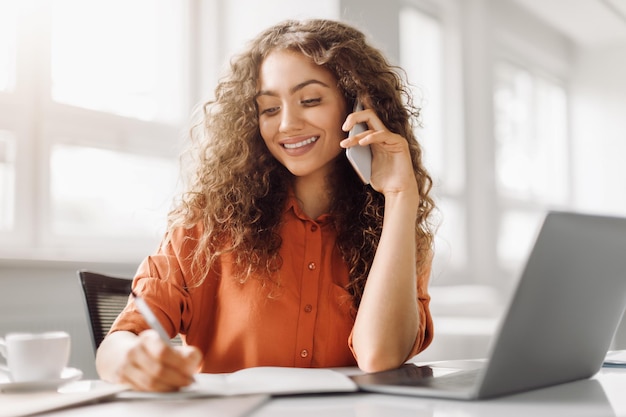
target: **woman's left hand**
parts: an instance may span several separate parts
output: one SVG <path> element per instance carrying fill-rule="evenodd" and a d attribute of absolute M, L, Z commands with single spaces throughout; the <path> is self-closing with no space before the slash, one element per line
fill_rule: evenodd
<path fill-rule="evenodd" d="M 417 192 L 417 185 L 414 173 L 407 140 L 398 134 L 389 131 L 371 107 L 364 110 L 349 114 L 342 128 L 344 131 L 348 131 L 357 123 L 366 123 L 369 129 L 357 135 L 343 140 L 340 145 L 345 148 L 353 146 L 371 146 L 372 156 L 372 171 L 370 183 L 375 190 L 387 196 L 392 193 Z"/>

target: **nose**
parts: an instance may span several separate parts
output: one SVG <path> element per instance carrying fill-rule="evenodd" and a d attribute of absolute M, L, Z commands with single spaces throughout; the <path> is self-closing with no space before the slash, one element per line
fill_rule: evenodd
<path fill-rule="evenodd" d="M 298 106 L 290 105 L 285 105 L 282 110 L 280 123 L 279 130 L 283 133 L 287 133 L 295 131 L 301 128 L 303 124 L 302 116 L 300 110 Z"/>

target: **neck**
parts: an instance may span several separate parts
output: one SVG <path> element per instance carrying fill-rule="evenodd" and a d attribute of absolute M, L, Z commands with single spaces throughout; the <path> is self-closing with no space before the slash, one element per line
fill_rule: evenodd
<path fill-rule="evenodd" d="M 301 206 L 303 212 L 312 219 L 316 219 L 321 215 L 328 212 L 330 205 L 330 194 L 327 188 L 325 178 L 316 178 L 309 176 L 305 177 L 297 177 L 294 184 L 294 193 Z"/>

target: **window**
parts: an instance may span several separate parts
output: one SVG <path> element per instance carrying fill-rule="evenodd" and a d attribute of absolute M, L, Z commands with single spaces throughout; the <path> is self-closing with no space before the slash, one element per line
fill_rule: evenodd
<path fill-rule="evenodd" d="M 564 88 L 554 81 L 534 74 L 525 68 L 501 60 L 495 66 L 494 105 L 494 122 L 496 182 L 498 197 L 502 211 L 497 248 L 497 254 L 502 267 L 517 267 L 524 261 L 547 208 L 565 206 L 570 200 L 569 165 L 570 158 L 567 134 L 567 100 Z"/>
<path fill-rule="evenodd" d="M 568 183 L 568 161 L 566 127 L 566 100 L 563 88 L 547 80 L 534 76 L 526 70 L 501 61 L 496 68 L 496 80 L 494 102 L 496 115 L 495 124 L 497 185 L 499 193 L 504 197 L 520 200 L 531 200 L 558 205 L 566 203 L 569 194 Z"/>
<path fill-rule="evenodd" d="M 5 107 L 9 107 L 8 103 L 0 100 L 0 234 L 14 228 L 15 204 L 15 172 L 16 142 L 14 133 L 3 126 L 3 122 L 10 118 Z M 17 14 L 17 2 L 7 1 L 0 1 L 0 99 L 5 95 L 14 89 L 16 57 L 16 44 L 17 28 L 16 24 Z"/>
<path fill-rule="evenodd" d="M 95 2 L 87 2 L 80 0 L 56 0 L 52 3 L 51 18 L 51 59 L 52 99 L 58 102 L 95 110 L 108 112 L 145 120 L 158 120 L 166 122 L 178 122 L 183 115 L 182 97 L 179 85 L 182 59 L 177 46 L 183 43 L 181 26 L 181 7 L 175 1 L 133 0 L 114 0 Z"/>
<path fill-rule="evenodd" d="M 17 18 L 17 1 L 0 1 L 0 92 L 5 91 L 10 91 L 13 87 L 15 76 L 15 69 L 16 51 L 15 53 L 17 30 L 16 24 Z"/>
<path fill-rule="evenodd" d="M 420 140 L 427 148 L 425 158 L 432 175 L 438 178 L 445 178 L 445 149 L 443 145 L 442 118 L 443 81 L 442 42 L 442 29 L 440 24 L 436 19 L 425 14 L 413 7 L 406 7 L 400 10 L 400 57 L 401 65 L 409 77 L 412 89 L 412 93 L 418 104 L 422 100 L 422 117 L 425 122 L 425 128 L 418 131 Z"/>
<path fill-rule="evenodd" d="M 10 132 L 0 131 L 0 232 L 9 230 L 13 227 L 14 219 L 14 208 L 12 203 L 15 199 L 15 140 Z"/>
<path fill-rule="evenodd" d="M 443 102 L 458 92 L 451 91 L 449 78 L 456 75 L 445 69 L 444 60 L 448 46 L 444 20 L 427 13 L 414 6 L 406 6 L 400 9 L 399 20 L 400 46 L 400 64 L 406 72 L 412 87 L 412 93 L 416 102 L 420 106 L 423 126 L 416 133 L 424 152 L 424 162 L 433 177 L 434 185 L 433 191 L 441 218 L 436 237 L 435 248 L 434 278 L 438 280 L 449 278 L 450 274 L 441 275 L 440 270 L 447 269 L 465 270 L 467 261 L 464 193 L 464 167 L 462 135 L 449 128 L 455 117 L 454 103 Z"/>
<path fill-rule="evenodd" d="M 440 284 L 474 283 L 491 285 L 506 290 L 525 259 L 547 209 L 568 206 L 571 202 L 570 150 L 567 128 L 567 96 L 564 84 L 553 71 L 547 71 L 541 65 L 540 55 L 531 47 L 522 47 L 504 25 L 493 32 L 483 31 L 478 22 L 470 22 L 457 2 L 407 0 L 399 15 L 400 63 L 415 86 L 413 94 L 421 100 L 424 125 L 417 133 L 424 150 L 425 161 L 434 179 L 434 193 L 441 217 L 441 225 L 436 239 L 433 281 Z M 477 54 L 467 53 L 461 61 L 461 46 L 471 51 L 478 41 L 468 38 L 463 26 L 481 41 L 492 42 L 496 49 L 487 51 L 479 48 Z M 485 164 L 467 173 L 466 158 L 478 155 L 483 156 Z M 463 82 L 482 84 L 489 88 L 472 90 L 472 97 L 463 97 Z M 493 115 L 489 104 L 484 109 L 466 108 L 467 104 L 486 103 L 493 103 Z M 493 40 L 489 37 L 502 32 L 509 34 Z M 468 116 L 472 118 L 472 127 L 466 123 Z M 476 74 L 469 70 L 479 68 Z"/>
<path fill-rule="evenodd" d="M 156 226 L 164 223 L 164 214 L 169 205 L 168 194 L 164 190 L 174 191 L 177 172 L 175 161 L 170 158 L 120 152 L 92 147 L 58 144 L 53 147 L 50 157 L 50 194 L 52 198 L 49 214 L 52 233 L 65 236 L 99 236 L 113 238 L 131 238 L 137 235 L 153 235 Z"/>
<path fill-rule="evenodd" d="M 0 1 L 0 240 L 3 256 L 31 258 L 47 257 L 91 260 L 137 261 L 153 250 L 165 227 L 166 217 L 178 181 L 178 155 L 190 108 L 191 15 L 192 0 L 101 0 L 86 2 L 79 0 L 50 0 L 43 2 Z"/>

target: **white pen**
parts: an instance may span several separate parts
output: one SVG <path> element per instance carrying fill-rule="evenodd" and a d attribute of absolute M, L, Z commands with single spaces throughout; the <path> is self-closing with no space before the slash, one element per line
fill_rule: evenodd
<path fill-rule="evenodd" d="M 131 293 L 140 312 L 150 327 L 155 330 L 166 343 L 171 345 L 170 339 L 160 323 L 146 302 L 138 295 L 131 289 Z"/>

